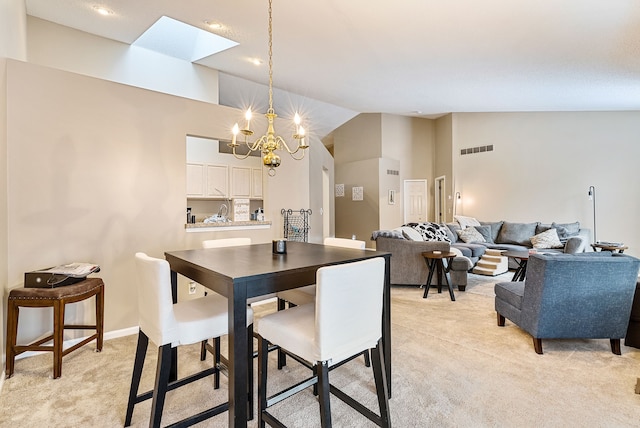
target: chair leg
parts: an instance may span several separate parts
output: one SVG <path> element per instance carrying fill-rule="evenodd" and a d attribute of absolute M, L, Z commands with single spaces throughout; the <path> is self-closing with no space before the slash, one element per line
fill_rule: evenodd
<path fill-rule="evenodd" d="M 200 361 L 204 361 L 206 358 L 207 351 L 206 346 L 208 342 L 208 340 L 204 340 L 201 342 L 200 357 Z"/>
<path fill-rule="evenodd" d="M 214 365 L 218 370 L 214 374 L 214 389 L 220 389 L 220 372 L 221 354 L 221 350 L 220 337 L 213 338 L 214 358 Z M 205 355 L 207 350 L 205 345 Z"/>
<path fill-rule="evenodd" d="M 371 367 L 370 353 L 369 350 L 365 350 L 363 353 L 364 361 L 366 367 Z"/>
<path fill-rule="evenodd" d="M 617 355 L 621 355 L 620 339 L 610 339 L 611 348 L 612 352 L 613 353 Z"/>
<path fill-rule="evenodd" d="M 101 285 L 99 292 L 95 295 L 96 303 L 96 331 L 97 335 L 96 344 L 96 351 L 101 352 L 103 347 L 104 327 L 104 285 Z"/>
<path fill-rule="evenodd" d="M 382 350 L 382 342 L 379 340 L 376 348 L 371 349 L 372 360 L 376 389 L 380 412 L 380 422 L 382 427 L 390 427 L 390 417 L 388 397 L 388 384 L 384 367 L 384 354 Z"/>
<path fill-rule="evenodd" d="M 497 316 L 497 325 L 500 326 L 505 326 L 505 317 L 501 315 L 502 314 L 496 312 Z"/>
<path fill-rule="evenodd" d="M 535 351 L 536 353 L 542 355 L 543 353 L 542 346 L 542 342 L 540 338 L 533 338 L 533 342 Z"/>
<path fill-rule="evenodd" d="M 172 348 L 170 343 L 162 346 L 158 349 L 158 358 L 155 383 L 152 402 L 150 422 L 150 427 L 156 428 L 160 427 L 164 403 L 169 382 L 172 354 Z"/>
<path fill-rule="evenodd" d="M 148 345 L 148 337 L 140 330 L 139 332 L 135 357 L 133 372 L 125 420 L 124 426 L 126 427 L 130 426 L 133 412 L 136 401 L 139 386 L 143 369 L 146 352 Z"/>
<path fill-rule="evenodd" d="M 61 376 L 62 359 L 64 335 L 64 324 L 65 300 L 54 300 L 54 319 L 53 326 L 54 330 L 53 335 L 53 351 L 54 369 L 53 378 L 55 379 Z"/>
<path fill-rule="evenodd" d="M 253 357 L 253 323 L 248 328 L 247 337 L 248 335 L 247 354 L 247 389 L 248 393 L 247 408 L 247 420 L 253 420 L 254 414 L 253 415 L 254 394 L 254 390 L 253 386 L 254 382 Z M 268 355 L 268 348 L 267 353 Z"/>
<path fill-rule="evenodd" d="M 267 381 L 268 359 L 268 344 L 267 340 L 258 335 L 258 414 L 258 428 L 265 428 L 265 422 L 263 418 L 263 414 L 266 410 L 267 398 Z"/>
<path fill-rule="evenodd" d="M 285 365 L 286 367 L 286 355 L 282 350 L 278 349 L 277 354 L 278 370 L 281 370 Z M 277 309 L 278 311 L 285 310 L 286 308 L 286 301 L 282 299 L 278 298 L 277 301 Z"/>
<path fill-rule="evenodd" d="M 15 348 L 17 340 L 17 334 L 19 311 L 19 305 L 13 300 L 8 300 L 7 317 L 7 331 L 6 354 L 6 369 L 5 373 L 7 378 L 11 377 L 14 371 L 15 355 Z"/>
<path fill-rule="evenodd" d="M 318 379 L 318 397 L 320 410 L 321 424 L 322 428 L 328 428 L 332 426 L 331 418 L 330 397 L 330 386 L 328 376 L 328 362 L 317 362 L 315 367 L 316 375 Z"/>

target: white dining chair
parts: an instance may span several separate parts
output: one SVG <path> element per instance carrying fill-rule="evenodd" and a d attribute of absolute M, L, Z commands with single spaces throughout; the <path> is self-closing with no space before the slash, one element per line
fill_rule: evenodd
<path fill-rule="evenodd" d="M 287 290 L 277 293 L 277 297 L 282 301 L 286 302 L 290 305 L 301 305 L 314 302 L 315 298 L 315 285 L 310 285 L 308 286 Z M 365 249 L 365 241 L 342 238 L 327 237 L 324 240 L 323 244 L 327 246 L 360 249 Z M 279 307 L 283 305 L 280 301 Z"/>
<path fill-rule="evenodd" d="M 130 426 L 135 405 L 152 397 L 151 413 L 149 427 L 160 427 L 166 392 L 213 374 L 219 377 L 219 370 L 217 365 L 181 379 L 169 382 L 172 354 L 172 349 L 179 346 L 198 343 L 207 338 L 218 337 L 228 334 L 228 303 L 226 298 L 216 293 L 204 297 L 173 303 L 171 291 L 170 266 L 166 260 L 153 258 L 143 253 L 136 253 L 135 257 L 138 281 L 139 334 L 124 426 Z M 139 387 L 149 340 L 158 346 L 158 360 L 154 388 L 146 393 L 138 394 Z M 212 417 L 228 409 L 228 403 L 223 403 L 197 415 L 199 421 Z M 250 386 L 248 399 L 249 415 L 252 418 L 253 398 L 253 371 L 249 370 L 247 382 Z M 250 340 L 252 341 L 253 310 L 247 306 L 247 322 Z M 178 423 L 188 427 L 188 418 Z M 248 363 L 252 364 L 252 355 L 248 353 Z"/>
<path fill-rule="evenodd" d="M 258 337 L 258 403 L 258 427 L 264 427 L 266 422 L 272 426 L 284 426 L 267 408 L 311 386 L 317 385 L 322 427 L 331 427 L 330 393 L 382 427 L 390 427 L 387 383 L 382 348 L 382 320 L 385 262 L 382 257 L 367 260 L 319 268 L 316 277 L 316 295 L 315 302 L 266 315 L 256 320 L 255 331 Z M 365 351 L 370 349 L 380 415 L 376 414 L 358 402 L 349 395 L 329 383 L 329 371 Z M 267 347 L 268 343 L 276 344 L 300 360 L 312 364 L 314 371 L 314 376 L 273 395 L 268 395 L 268 356 Z"/>

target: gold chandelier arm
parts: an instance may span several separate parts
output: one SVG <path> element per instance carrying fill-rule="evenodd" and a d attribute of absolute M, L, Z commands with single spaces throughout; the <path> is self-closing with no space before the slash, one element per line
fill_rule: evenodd
<path fill-rule="evenodd" d="M 284 147 L 287 152 L 296 160 L 301 160 L 304 158 L 306 151 L 305 153 L 305 148 L 302 149 L 302 153 L 301 157 L 298 158 L 294 156 L 293 155 L 299 152 L 301 148 L 298 144 L 295 150 L 291 150 L 284 139 L 282 137 L 278 136 L 276 140 L 280 145 Z"/>

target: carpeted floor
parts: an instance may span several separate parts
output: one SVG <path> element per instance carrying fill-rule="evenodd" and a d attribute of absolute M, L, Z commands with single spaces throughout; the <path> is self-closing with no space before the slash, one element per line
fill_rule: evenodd
<path fill-rule="evenodd" d="M 390 401 L 393 425 L 397 427 L 606 427 L 640 426 L 640 397 L 634 390 L 640 371 L 640 349 L 622 346 L 622 356 L 612 355 L 608 340 L 543 340 L 545 355 L 536 355 L 531 338 L 508 321 L 505 328 L 497 328 L 493 300 L 493 283 L 510 279 L 512 272 L 496 278 L 472 275 L 466 292 L 456 292 L 456 302 L 451 302 L 446 291 L 441 294 L 432 289 L 428 299 L 422 299 L 422 290 L 412 287 L 392 287 L 393 397 Z M 92 344 L 64 357 L 62 378 L 51 380 L 51 355 L 47 354 L 18 360 L 13 378 L 6 379 L 0 397 L 0 427 L 119 427 L 123 424 L 136 340 L 135 335 L 105 342 L 103 353 L 94 353 Z M 211 379 L 202 380 L 168 394 L 163 420 L 167 424 L 226 400 L 227 385 L 224 376 L 221 389 L 213 392 Z M 376 409 L 371 371 L 358 359 L 332 372 L 331 380 L 341 388 Z M 274 411 L 291 427 L 318 427 L 319 423 L 317 403 L 309 390 L 278 405 Z M 332 414 L 335 427 L 369 427 L 370 422 L 332 396 Z M 292 361 L 279 373 L 273 363 L 272 385 L 290 383 L 307 375 L 308 371 Z M 200 366 L 197 345 L 180 352 L 180 369 L 183 374 Z M 132 426 L 148 426 L 150 402 L 136 405 Z M 142 387 L 151 387 L 155 369 L 155 349 L 150 349 Z M 197 425 L 203 427 L 227 427 L 225 414 Z M 274 308 L 269 304 L 257 309 L 258 315 Z M 256 426 L 255 418 L 248 426 Z"/>

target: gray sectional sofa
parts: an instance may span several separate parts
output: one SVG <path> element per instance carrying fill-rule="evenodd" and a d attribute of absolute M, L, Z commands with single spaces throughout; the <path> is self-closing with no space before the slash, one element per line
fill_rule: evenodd
<path fill-rule="evenodd" d="M 458 249 L 475 264 L 485 252 L 487 248 L 521 251 L 527 251 L 534 247 L 532 243 L 531 238 L 551 229 L 556 229 L 558 236 L 561 245 L 554 248 L 540 248 L 540 252 L 551 253 L 561 253 L 574 254 L 589 251 L 590 229 L 581 228 L 579 222 L 567 223 L 557 223 L 545 224 L 537 222 L 522 223 L 502 221 L 492 222 L 479 221 L 480 226 L 466 226 L 476 228 L 484 239 L 484 242 L 466 242 L 459 237 L 458 230 L 462 229 L 459 223 L 447 223 L 448 236 L 451 241 L 451 246 Z M 510 267 L 515 268 L 514 262 L 510 259 Z"/>
<path fill-rule="evenodd" d="M 527 223 L 499 222 L 479 222 L 481 226 L 473 226 L 482 236 L 485 242 L 466 242 L 459 237 L 458 230 L 462 229 L 458 222 L 436 225 L 439 229 L 433 235 L 433 240 L 423 240 L 418 236 L 408 234 L 399 229 L 374 231 L 371 239 L 376 242 L 376 249 L 392 253 L 391 264 L 391 283 L 397 285 L 420 285 L 425 283 L 428 273 L 422 252 L 434 250 L 445 251 L 459 251 L 463 257 L 456 257 L 453 261 L 450 273 L 451 283 L 461 291 L 465 290 L 467 283 L 467 272 L 472 269 L 488 248 L 526 251 L 532 247 L 531 238 L 552 228 L 557 230 L 559 242 L 558 248 L 546 248 L 540 251 L 574 254 L 590 250 L 590 231 L 580 227 L 579 223 L 562 223 L 542 224 L 538 222 Z M 509 258 L 510 268 L 516 268 L 515 261 Z"/>

